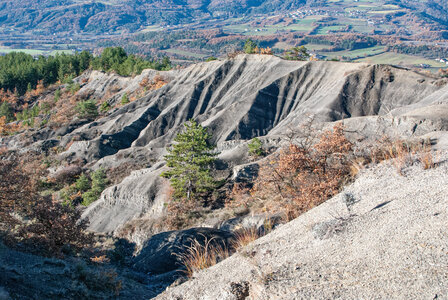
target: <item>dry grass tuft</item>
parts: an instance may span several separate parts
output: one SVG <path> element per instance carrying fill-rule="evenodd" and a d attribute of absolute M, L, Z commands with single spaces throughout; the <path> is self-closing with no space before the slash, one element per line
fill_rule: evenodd
<path fill-rule="evenodd" d="M 429 169 L 434 168 L 436 167 L 435 158 L 435 153 L 431 151 L 431 147 L 428 145 L 424 145 L 421 150 L 418 154 L 417 157 L 419 161 L 422 165 L 425 170 Z"/>
<path fill-rule="evenodd" d="M 262 236 L 257 228 L 253 227 L 252 228 L 244 229 L 239 231 L 235 234 L 235 238 L 232 242 L 232 247 L 236 250 L 237 250 L 244 247 Z"/>
<path fill-rule="evenodd" d="M 425 170 L 428 169 L 433 168 L 437 165 L 434 162 L 434 155 L 431 149 L 430 142 L 426 141 L 420 142 L 415 142 L 405 141 L 400 139 L 392 140 L 389 138 L 382 138 L 376 147 L 372 152 L 369 160 L 374 163 L 378 163 L 385 160 L 390 160 L 397 170 L 399 174 L 403 175 L 403 169 L 415 162 L 415 157 L 420 162 Z"/>
<path fill-rule="evenodd" d="M 186 269 L 185 272 L 188 277 L 192 277 L 195 273 L 199 271 L 210 267 L 227 258 L 231 255 L 229 249 L 219 243 L 214 241 L 214 238 L 209 239 L 205 237 L 204 245 L 197 240 L 193 240 L 191 245 L 187 247 L 187 251 L 182 255 L 179 256 Z"/>

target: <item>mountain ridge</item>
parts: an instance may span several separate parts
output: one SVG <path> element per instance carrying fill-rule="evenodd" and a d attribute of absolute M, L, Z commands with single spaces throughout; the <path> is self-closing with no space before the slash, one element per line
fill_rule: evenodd
<path fill-rule="evenodd" d="M 290 11 L 306 6 L 311 7 L 318 5 L 330 5 L 324 1 L 308 0 L 289 0 L 285 1 L 275 0 L 271 1 L 265 0 L 236 0 L 232 1 L 212 0 L 156 0 L 146 1 L 136 0 L 116 1 L 112 0 L 104 1 L 81 1 L 75 0 L 53 1 L 31 0 L 26 2 L 15 0 L 4 0 L 0 5 L 0 26 L 25 32 L 33 30 L 52 33 L 57 32 L 90 32 L 95 33 L 121 31 L 133 32 L 154 24 L 165 25 L 187 24 L 202 18 L 222 18 L 241 17 L 252 14 L 268 14 Z M 447 8 L 447 4 L 442 0 L 434 0 L 423 2 L 412 0 L 394 0 L 395 4 L 409 8 L 436 22 L 441 22 L 446 25 L 448 21 L 447 16 L 440 12 Z"/>

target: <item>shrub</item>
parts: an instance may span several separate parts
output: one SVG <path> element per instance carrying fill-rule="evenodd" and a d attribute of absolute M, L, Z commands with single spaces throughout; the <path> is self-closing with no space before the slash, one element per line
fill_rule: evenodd
<path fill-rule="evenodd" d="M 41 196 L 39 189 L 41 179 L 45 174 L 45 170 L 40 162 L 42 158 L 38 154 L 28 153 L 21 155 L 14 153 L 7 153 L 0 162 L 0 200 L 2 204 L 0 208 L 0 229 L 7 245 L 19 247 L 23 250 L 46 256 L 64 256 L 64 254 L 76 252 L 92 244 L 92 237 L 85 232 L 86 226 L 86 221 L 79 221 L 80 213 L 68 206 L 64 206 L 48 197 Z"/>
<path fill-rule="evenodd" d="M 54 102 L 58 102 L 61 97 L 61 91 L 59 88 L 55 91 L 54 96 Z"/>
<path fill-rule="evenodd" d="M 251 39 L 250 38 L 246 40 L 244 47 L 244 52 L 247 54 L 251 54 L 255 53 L 255 49 L 258 47 L 256 43 Z"/>
<path fill-rule="evenodd" d="M 369 160 L 375 163 L 387 160 L 391 160 L 398 173 L 403 175 L 403 168 L 413 163 L 413 158 L 417 158 L 421 163 L 424 169 L 432 168 L 436 166 L 434 162 L 434 157 L 431 151 L 431 146 L 429 141 L 425 141 L 411 142 L 399 139 L 395 140 L 388 137 L 384 137 L 378 141 L 371 151 Z"/>
<path fill-rule="evenodd" d="M 103 102 L 100 106 L 100 111 L 104 113 L 108 111 L 109 110 L 111 106 L 110 105 L 106 100 L 105 102 Z"/>
<path fill-rule="evenodd" d="M 283 212 L 288 220 L 293 218 L 328 199 L 338 193 L 341 186 L 346 182 L 350 172 L 350 156 L 352 152 L 353 145 L 345 138 L 342 125 L 336 125 L 332 130 L 323 133 L 315 145 L 301 145 L 291 144 L 268 163 L 263 166 L 252 190 L 252 195 L 257 199 L 261 199 L 263 209 Z"/>
<path fill-rule="evenodd" d="M 7 135 L 11 135 L 15 133 L 20 129 L 20 125 L 16 124 L 8 124 L 8 123 L 5 116 L 1 116 L 0 119 L 0 136 Z"/>
<path fill-rule="evenodd" d="M 83 101 L 78 103 L 76 107 L 77 112 L 79 117 L 87 119 L 95 119 L 98 115 L 98 110 L 96 106 L 96 102 L 92 100 L 87 100 L 89 101 Z"/>
<path fill-rule="evenodd" d="M 124 105 L 129 103 L 130 101 L 129 102 L 129 98 L 127 94 L 128 93 L 124 93 L 122 96 L 121 100 L 121 104 Z"/>
<path fill-rule="evenodd" d="M 91 184 L 89 179 L 85 174 L 81 174 L 75 183 L 75 188 L 76 186 L 77 191 L 84 192 L 88 191 L 91 187 Z"/>
<path fill-rule="evenodd" d="M 264 153 L 264 151 L 262 147 L 262 143 L 260 139 L 258 138 L 253 138 L 248 145 L 249 151 L 249 155 L 256 157 L 262 156 Z"/>
<path fill-rule="evenodd" d="M 70 165 L 58 171 L 51 176 L 54 181 L 59 184 L 72 183 L 76 181 L 76 177 L 77 177 L 82 173 L 82 169 L 79 166 L 75 165 Z"/>
<path fill-rule="evenodd" d="M 217 60 L 217 58 L 213 56 L 209 57 L 206 59 L 206 62 L 209 62 Z"/>
<path fill-rule="evenodd" d="M 296 60 L 303 61 L 307 60 L 310 56 L 306 47 L 302 46 L 298 46 L 296 47 L 289 49 L 291 50 L 286 51 L 284 58 L 288 60 Z"/>
<path fill-rule="evenodd" d="M 98 169 L 98 170 L 92 173 L 91 177 L 92 181 L 90 190 L 89 190 L 82 195 L 83 202 L 81 203 L 85 206 L 88 206 L 95 201 L 99 199 L 100 196 L 103 191 L 107 186 L 108 183 L 106 175 L 103 169 Z"/>
<path fill-rule="evenodd" d="M 0 106 L 0 117 L 5 117 L 5 121 L 8 123 L 14 120 L 14 114 L 10 104 L 7 102 L 2 102 Z"/>
<path fill-rule="evenodd" d="M 69 91 L 72 95 L 73 95 L 77 93 L 80 89 L 81 88 L 79 83 L 72 83 L 67 87 Z"/>

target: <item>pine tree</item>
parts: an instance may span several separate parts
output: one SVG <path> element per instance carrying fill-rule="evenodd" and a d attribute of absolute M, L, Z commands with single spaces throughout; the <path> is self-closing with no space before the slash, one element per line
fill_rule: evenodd
<path fill-rule="evenodd" d="M 82 195 L 83 200 L 82 204 L 85 206 L 88 206 L 95 201 L 98 200 L 101 195 L 103 191 L 107 186 L 108 182 L 107 177 L 103 169 L 98 169 L 98 170 L 92 173 L 91 178 L 92 179 L 91 186 L 90 190 L 86 192 Z"/>
<path fill-rule="evenodd" d="M 79 117 L 89 119 L 95 119 L 98 115 L 98 110 L 96 106 L 96 102 L 92 100 L 88 100 L 88 101 L 79 102 L 76 107 Z"/>
<path fill-rule="evenodd" d="M 257 44 L 251 39 L 250 38 L 246 40 L 244 47 L 244 52 L 248 54 L 252 54 L 255 53 L 255 49 L 257 48 Z"/>
<path fill-rule="evenodd" d="M 260 139 L 256 137 L 257 138 L 253 138 L 248 145 L 249 153 L 249 155 L 256 157 L 262 156 L 264 154 L 263 145 L 263 144 Z"/>
<path fill-rule="evenodd" d="M 207 131 L 207 129 L 203 127 L 194 120 L 190 120 L 185 126 L 185 130 L 177 135 L 174 140 L 175 144 L 168 150 L 169 154 L 165 156 L 169 169 L 160 176 L 170 179 L 171 185 L 174 190 L 173 196 L 175 200 L 181 200 L 192 201 L 202 194 L 209 191 L 215 187 L 216 183 L 210 173 L 212 163 L 215 161 L 217 153 L 213 151 L 215 147 L 209 143 L 210 136 Z"/>
<path fill-rule="evenodd" d="M 88 177 L 84 174 L 82 174 L 77 180 L 75 183 L 75 186 L 77 190 L 81 192 L 85 192 L 89 190 L 91 188 L 91 184 Z"/>
<path fill-rule="evenodd" d="M 129 98 L 127 94 L 128 93 L 124 93 L 121 99 L 121 104 L 124 105 L 128 104 L 130 101 L 129 102 Z"/>

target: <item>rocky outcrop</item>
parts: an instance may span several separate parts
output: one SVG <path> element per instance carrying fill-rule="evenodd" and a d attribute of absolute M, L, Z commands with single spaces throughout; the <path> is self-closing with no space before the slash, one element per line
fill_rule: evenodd
<path fill-rule="evenodd" d="M 140 252 L 133 260 L 132 264 L 134 269 L 147 273 L 156 274 L 160 274 L 183 269 L 184 265 L 182 258 L 187 252 L 195 240 L 202 244 L 210 242 L 209 246 L 220 246 L 224 248 L 228 248 L 233 236 L 229 231 L 207 228 L 191 228 L 191 229 L 180 231 L 173 231 L 165 232 L 152 236 L 145 244 L 143 248 Z"/>
<path fill-rule="evenodd" d="M 151 298 L 158 294 L 160 290 L 149 286 L 145 274 L 139 273 L 129 269 L 121 269 L 118 275 L 114 266 L 106 266 L 87 264 L 84 260 L 72 258 L 68 260 L 41 257 L 12 250 L 0 243 L 0 299 L 110 299 L 114 298 L 125 299 L 138 299 Z"/>
<path fill-rule="evenodd" d="M 302 62 L 286 61 L 273 56 L 241 55 L 234 59 L 197 64 L 182 70 L 161 73 L 170 83 L 128 104 L 111 110 L 107 115 L 92 122 L 78 119 L 60 130 L 43 129 L 33 133 L 30 148 L 45 151 L 52 148 L 68 149 L 58 157 L 68 164 L 54 170 L 52 176 L 63 182 L 66 174 L 80 174 L 75 162 L 84 161 L 86 169 L 113 168 L 128 164 L 136 168 L 119 183 L 106 189 L 99 199 L 84 210 L 83 217 L 89 220 L 91 231 L 111 234 L 130 239 L 141 250 L 132 261 L 133 269 L 152 274 L 149 291 L 137 284 L 133 294 L 131 282 L 123 297 L 155 296 L 179 275 L 175 270 L 180 267 L 180 257 L 194 240 L 212 239 L 225 245 L 232 236 L 231 231 L 251 227 L 263 232 L 266 221 L 275 220 L 276 216 L 262 215 L 248 216 L 246 211 L 236 217 L 217 213 L 199 225 L 211 227 L 160 233 L 169 193 L 168 181 L 159 176 L 165 169 L 163 158 L 177 133 L 182 130 L 184 122 L 193 118 L 208 128 L 219 151 L 216 174 L 217 178 L 238 182 L 250 181 L 257 176 L 260 163 L 249 156 L 247 143 L 251 138 L 259 136 L 268 152 L 274 152 L 284 143 L 286 136 L 294 140 L 294 132 L 313 115 L 315 130 L 327 129 L 343 119 L 347 136 L 355 142 L 383 136 L 429 139 L 436 149 L 448 149 L 448 86 L 446 80 L 391 66 L 332 62 Z M 193 280 L 162 295 L 161 299 L 243 299 L 250 296 L 257 299 L 286 298 L 354 298 L 360 295 L 365 298 L 396 298 L 404 290 L 407 298 L 434 297 L 447 294 L 447 288 L 439 279 L 447 276 L 430 260 L 445 263 L 443 237 L 446 233 L 446 207 L 447 166 L 442 159 L 441 167 L 424 171 L 417 165 L 403 170 L 405 176 L 399 176 L 392 167 L 385 165 L 364 171 L 360 177 L 340 195 L 257 241 L 231 258 L 208 270 L 197 274 Z M 76 80 L 83 83 L 79 93 L 89 97 L 107 98 L 106 91 L 116 85 L 118 91 L 106 101 L 117 104 L 124 92 L 135 93 L 144 78 L 152 78 L 158 73 L 146 71 L 140 76 L 131 79 L 97 72 L 86 73 Z M 0 289 L 28 272 L 38 277 L 36 269 L 47 270 L 42 259 L 22 256 L 24 261 L 30 260 L 30 266 L 13 267 L 20 259 L 8 266 L 9 261 L 3 261 Z M 61 290 L 61 298 L 77 291 L 64 286 L 75 267 L 62 265 L 41 278 L 45 281 L 52 281 L 56 274 L 61 274 L 61 281 L 50 287 L 51 294 L 40 290 L 41 277 L 30 282 L 31 289 L 51 298 L 54 290 Z M 27 149 L 20 135 L 2 138 L 1 142 L 16 149 Z M 5 291 L 26 298 L 32 296 L 18 289 Z M 93 295 L 81 285 L 85 298 Z M 108 291 L 98 297 L 109 297 Z"/>

